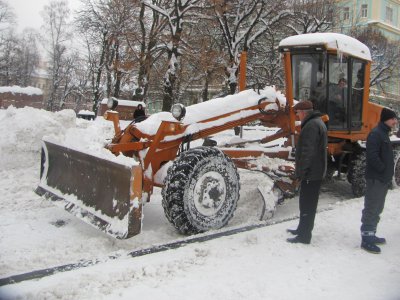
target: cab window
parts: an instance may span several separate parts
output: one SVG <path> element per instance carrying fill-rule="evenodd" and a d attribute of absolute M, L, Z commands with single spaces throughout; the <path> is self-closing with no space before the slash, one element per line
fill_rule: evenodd
<path fill-rule="evenodd" d="M 329 122 L 328 124 L 330 129 L 335 129 L 342 130 L 347 128 L 348 102 L 348 80 L 348 61 L 346 57 L 342 56 L 333 55 L 329 55 L 328 71 L 329 75 L 329 87 L 328 108 Z"/>
<path fill-rule="evenodd" d="M 308 53 L 304 54 L 296 54 L 292 56 L 293 92 L 293 96 L 295 100 L 310 100 L 313 104 L 315 109 L 320 111 L 326 114 L 326 75 L 326 66 L 324 57 L 325 57 L 323 53 Z"/>

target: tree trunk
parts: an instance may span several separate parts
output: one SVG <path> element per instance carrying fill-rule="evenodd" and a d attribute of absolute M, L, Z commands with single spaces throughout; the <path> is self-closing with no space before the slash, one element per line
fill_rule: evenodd
<path fill-rule="evenodd" d="M 173 88 L 175 80 L 174 76 L 169 76 L 168 81 L 169 79 L 169 84 L 164 83 L 164 89 L 163 100 L 162 111 L 170 111 L 172 106 L 174 97 L 173 92 Z"/>

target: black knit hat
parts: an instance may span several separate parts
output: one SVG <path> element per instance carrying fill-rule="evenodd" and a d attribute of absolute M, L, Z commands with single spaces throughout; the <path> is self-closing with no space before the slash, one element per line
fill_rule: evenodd
<path fill-rule="evenodd" d="M 393 118 L 397 118 L 396 113 L 393 111 L 387 108 L 383 108 L 381 112 L 380 121 L 383 122 L 387 121 L 388 120 Z"/>

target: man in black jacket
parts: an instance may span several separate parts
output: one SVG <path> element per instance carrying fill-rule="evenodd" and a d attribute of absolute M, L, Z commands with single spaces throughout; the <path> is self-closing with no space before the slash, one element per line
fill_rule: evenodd
<path fill-rule="evenodd" d="M 289 232 L 297 236 L 286 240 L 291 243 L 300 243 L 309 244 L 311 240 L 317 206 L 318 202 L 321 183 L 326 173 L 327 163 L 327 129 L 324 123 L 321 119 L 321 113 L 314 111 L 312 102 L 305 100 L 297 103 L 294 107 L 294 109 L 301 122 L 301 130 L 298 141 L 295 154 L 296 172 L 296 176 L 301 182 L 299 199 L 300 217 L 297 229 L 288 229 Z"/>
<path fill-rule="evenodd" d="M 383 210 L 386 196 L 389 187 L 391 183 L 394 172 L 394 155 L 392 146 L 389 137 L 389 132 L 397 125 L 397 118 L 395 112 L 384 107 L 381 113 L 380 121 L 376 127 L 368 135 L 366 147 L 366 192 L 362 214 L 361 236 L 362 236 L 361 248 L 372 253 L 380 253 L 381 251 L 377 244 L 382 244 L 386 243 L 385 238 L 380 238 L 375 235 L 380 216 Z"/>

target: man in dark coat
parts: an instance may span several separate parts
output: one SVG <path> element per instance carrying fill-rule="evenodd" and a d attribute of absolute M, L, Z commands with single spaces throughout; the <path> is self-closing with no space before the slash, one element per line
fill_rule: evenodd
<path fill-rule="evenodd" d="M 361 248 L 372 253 L 380 253 L 381 251 L 377 244 L 386 244 L 386 238 L 380 238 L 375 235 L 378 223 L 380 219 L 380 215 L 383 211 L 386 195 L 391 183 L 394 172 L 394 155 L 392 146 L 389 137 L 390 132 L 396 125 L 398 121 L 395 112 L 384 107 L 381 113 L 380 121 L 376 127 L 369 133 L 366 145 L 366 193 L 364 201 L 364 208 L 362 212 L 361 227 L 361 235 L 362 237 Z"/>
<path fill-rule="evenodd" d="M 301 129 L 295 153 L 296 172 L 296 176 L 301 182 L 299 199 L 300 217 L 297 229 L 289 229 L 287 231 L 297 236 L 286 240 L 291 243 L 300 243 L 309 244 L 311 240 L 317 206 L 322 179 L 325 177 L 327 165 L 327 129 L 321 118 L 321 113 L 314 111 L 312 102 L 306 100 L 298 102 L 294 107 L 294 109 L 301 122 Z"/>

